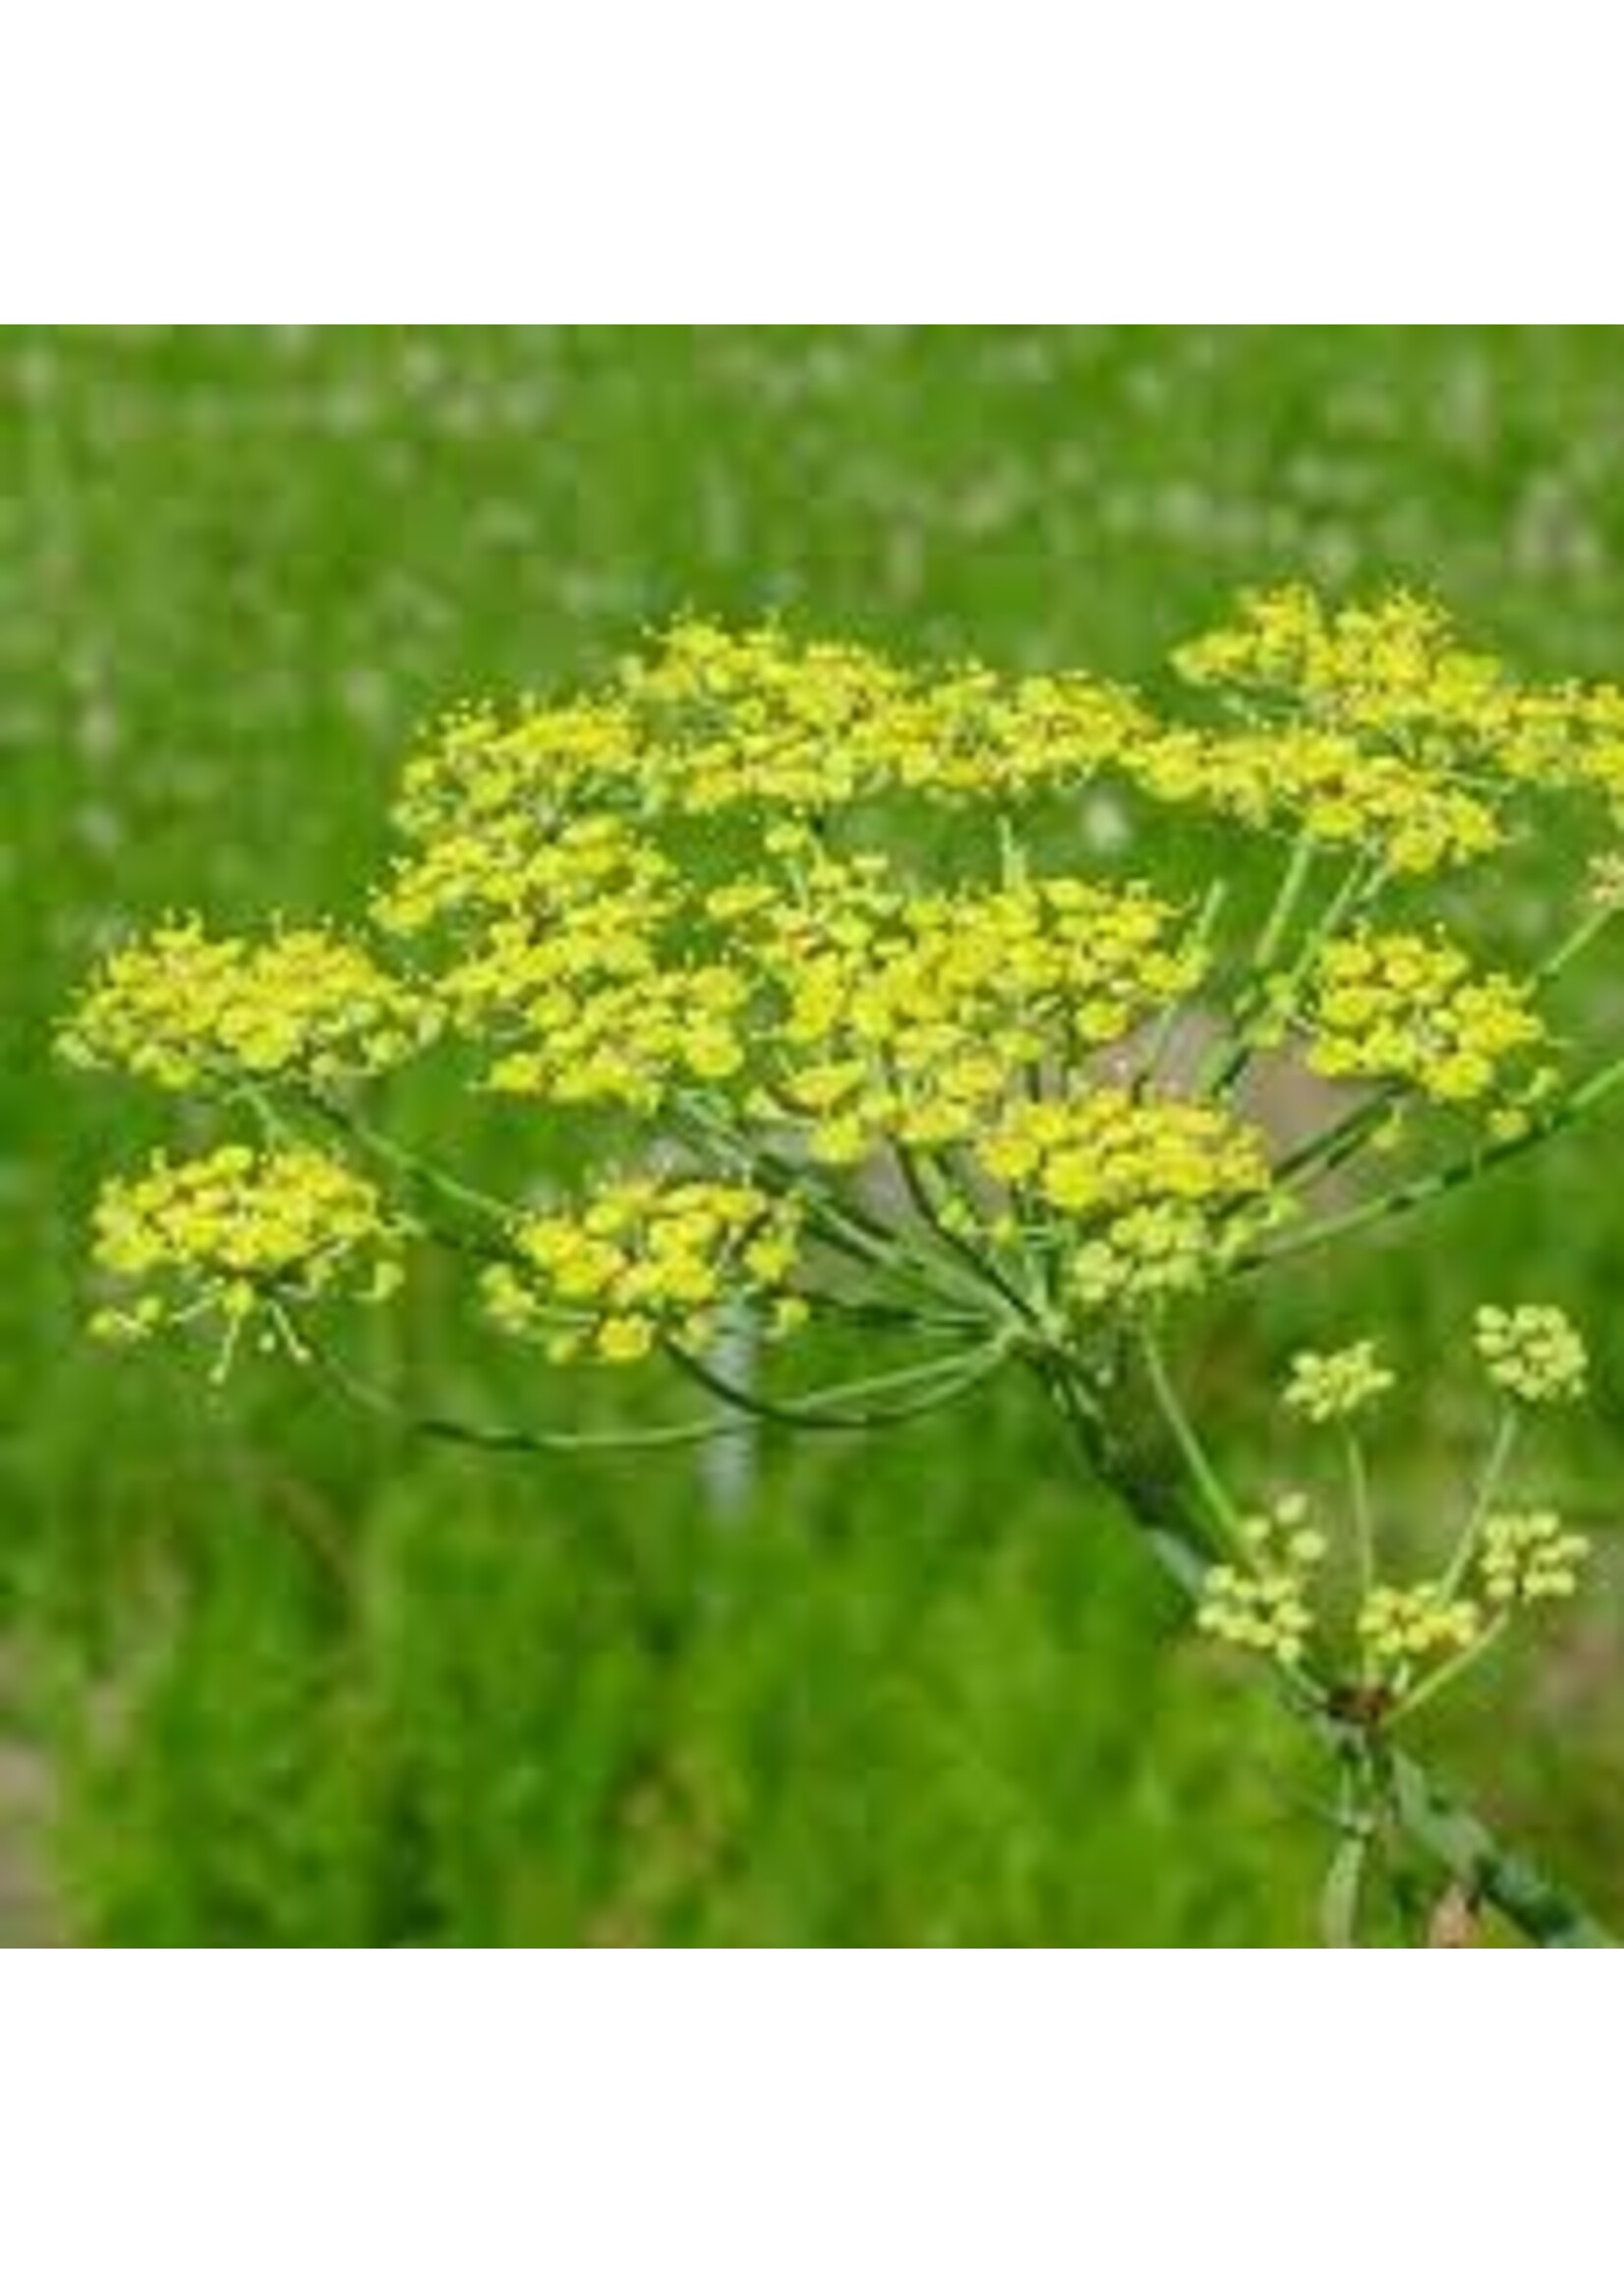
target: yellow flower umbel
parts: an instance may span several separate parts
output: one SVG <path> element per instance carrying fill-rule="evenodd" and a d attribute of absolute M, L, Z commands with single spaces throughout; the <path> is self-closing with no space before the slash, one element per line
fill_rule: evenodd
<path fill-rule="evenodd" d="M 1199 1287 L 1245 1252 L 1276 1214 L 1268 1163 L 1259 1134 L 1220 1106 L 1180 1099 L 1145 1099 L 1122 1088 L 1101 1088 L 1069 1100 L 1029 1100 L 1013 1106 L 975 1149 L 976 1165 L 1007 1189 L 1013 1204 L 1043 1209 L 1057 1221 L 1054 1251 L 1065 1297 L 1084 1312 L 1119 1305 L 1129 1308 Z"/>
<path fill-rule="evenodd" d="M 400 1284 L 404 1231 L 387 1217 L 377 1190 L 340 1162 L 307 1146 L 265 1151 L 231 1143 L 196 1159 L 172 1163 L 160 1155 L 140 1177 L 110 1181 L 96 1206 L 94 1260 L 132 1292 L 97 1313 L 93 1325 L 108 1340 L 142 1339 L 168 1327 L 214 1317 L 225 1329 L 218 1369 L 224 1370 L 244 1324 L 260 1316 L 269 1336 L 299 1355 L 302 1347 L 291 1315 L 318 1298 L 340 1293 L 368 1303 L 385 1300 Z"/>
<path fill-rule="evenodd" d="M 1483 1617 L 1478 1603 L 1469 1598 L 1453 1596 L 1441 1581 L 1425 1581 L 1406 1587 L 1379 1584 L 1368 1594 L 1359 1612 L 1358 1633 L 1371 1665 L 1391 1691 L 1400 1697 L 1423 1664 L 1469 1649 L 1479 1633 Z"/>
<path fill-rule="evenodd" d="M 1548 1509 L 1523 1512 L 1502 1512 L 1486 1518 L 1478 1562 L 1484 1601 L 1496 1609 L 1571 1598 L 1577 1591 L 1580 1570 L 1591 1552 L 1591 1542 Z"/>
<path fill-rule="evenodd" d="M 1300 1667 L 1306 1657 L 1316 1618 L 1308 1597 L 1311 1575 L 1328 1548 L 1325 1533 L 1309 1521 L 1305 1499 L 1297 1493 L 1282 1496 L 1268 1512 L 1241 1518 L 1237 1530 L 1246 1560 L 1215 1563 L 1207 1573 L 1197 1613 L 1199 1631 L 1263 1657 L 1288 1670 Z"/>
<path fill-rule="evenodd" d="M 1547 1040 L 1544 1022 L 1531 1005 L 1531 985 L 1501 972 L 1477 972 L 1464 950 L 1442 935 L 1365 931 L 1324 946 L 1312 969 L 1304 1020 L 1308 1038 L 1307 1065 L 1330 1079 L 1360 1079 L 1397 1082 L 1446 1106 L 1473 1106 L 1505 1091 L 1511 1071 L 1522 1071 Z"/>
<path fill-rule="evenodd" d="M 1190 692 L 1172 710 L 1081 672 L 890 660 L 848 641 L 683 619 L 586 686 L 511 709 L 473 704 L 445 718 L 408 760 L 393 810 L 397 851 L 366 903 L 370 936 L 313 923 L 235 940 L 175 920 L 109 957 L 63 1032 L 68 1056 L 185 1090 L 267 1132 L 348 1145 L 456 1257 L 488 1256 L 557 1118 L 590 1158 L 683 1163 L 694 1186 L 798 1196 L 799 1286 L 836 1310 L 973 1343 L 982 1332 L 1089 1367 L 1183 1297 L 1412 1201 L 1390 1160 L 1357 1208 L 1324 1207 L 1330 1174 L 1424 1136 L 1437 1106 L 1480 1115 L 1487 1149 L 1573 1118 L 1560 1080 L 1552 977 L 1612 919 L 1609 892 L 1532 971 L 1493 968 L 1424 916 L 1393 929 L 1382 902 L 1395 884 L 1487 860 L 1516 837 L 1535 791 L 1594 789 L 1624 812 L 1624 691 L 1571 685 L 1530 690 L 1463 645 L 1439 611 L 1404 596 L 1335 609 L 1297 589 L 1258 597 L 1176 660 Z M 514 1164 L 504 1190 L 474 1190 L 455 1162 L 416 1156 L 383 1113 L 432 1045 L 494 1124 L 482 1157 Z M 1263 1122 L 1262 1062 L 1280 1051 L 1377 1095 L 1327 1103 L 1327 1128 L 1289 1149 Z M 1154 876 L 1090 873 L 1078 805 L 1098 789 L 1157 836 Z M 554 1346 L 625 1358 L 680 1323 L 658 1305 L 565 1320 Z M 509 1311 L 551 1304 L 549 1232 L 493 1283 Z"/>
<path fill-rule="evenodd" d="M 1152 1367 L 1152 1384 L 1181 1443 L 1195 1446 L 1193 1469 L 1223 1547 L 1202 1588 L 1199 1628 L 1295 1671 L 1306 1667 L 1312 1636 L 1318 1700 L 1328 1715 L 1369 1731 L 1426 1704 L 1501 1636 L 1516 1612 L 1573 1597 L 1590 1544 L 1550 1510 L 1503 1510 L 1496 1497 L 1519 1432 L 1515 1404 L 1576 1396 L 1584 1380 L 1583 1345 L 1565 1317 L 1545 1307 L 1479 1312 L 1479 1341 L 1495 1381 L 1514 1403 L 1501 1412 L 1451 1551 L 1434 1574 L 1400 1583 L 1382 1574 L 1364 1455 L 1355 1424 L 1393 1384 L 1371 1339 L 1295 1357 L 1282 1404 L 1315 1427 L 1337 1427 L 1344 1439 L 1346 1552 L 1330 1560 L 1342 1577 L 1321 1603 L 1312 1584 L 1329 1544 L 1325 1531 L 1309 1523 L 1300 1494 L 1281 1499 L 1270 1516 L 1237 1516 L 1163 1369 Z"/>
<path fill-rule="evenodd" d="M 909 892 L 885 860 L 864 856 L 842 863 L 815 859 L 803 875 L 801 896 L 748 911 L 736 962 L 756 983 L 755 1058 L 761 1077 L 753 1101 L 763 1120 L 800 1125 L 814 1160 L 845 1165 L 890 1140 L 928 1151 L 974 1140 L 1044 1065 L 1081 1075 L 1091 1056 L 1195 987 L 1205 961 L 1170 904 L 1138 887 L 1120 891 L 1063 878 L 945 892 Z"/>
<path fill-rule="evenodd" d="M 174 1091 L 238 1079 L 276 1081 L 295 1076 L 321 1084 L 380 1074 L 432 1041 L 442 1020 L 435 1007 L 380 968 L 363 948 L 326 927 L 288 928 L 261 942 L 209 938 L 200 918 L 171 922 L 111 955 L 63 1029 L 60 1047 L 69 1061 L 87 1067 L 118 1067 Z"/>
<path fill-rule="evenodd" d="M 1574 1400 L 1584 1396 L 1588 1377 L 1588 1357 L 1583 1340 L 1564 1312 L 1555 1306 L 1526 1305 L 1510 1309 L 1482 1306 L 1475 1316 L 1476 1345 L 1490 1379 L 1512 1399 L 1529 1406 Z"/>
<path fill-rule="evenodd" d="M 487 1307 L 494 1321 L 517 1334 L 540 1335 L 556 1362 L 585 1355 L 615 1364 L 641 1359 L 666 1342 L 685 1352 L 700 1352 L 713 1340 L 729 1306 L 745 1303 L 761 1309 L 773 1330 L 784 1333 L 804 1320 L 806 1307 L 789 1289 L 799 1253 L 799 1209 L 743 1185 L 628 1177 L 603 1185 L 578 1212 L 561 1211 L 523 1218 L 513 1228 L 514 1262 L 492 1265 L 483 1281 Z"/>
<path fill-rule="evenodd" d="M 1375 1342 L 1366 1339 L 1330 1353 L 1303 1352 L 1293 1358 L 1290 1381 L 1282 1397 L 1285 1405 L 1314 1424 L 1344 1423 L 1379 1399 L 1393 1386 L 1394 1374 L 1377 1361 Z"/>

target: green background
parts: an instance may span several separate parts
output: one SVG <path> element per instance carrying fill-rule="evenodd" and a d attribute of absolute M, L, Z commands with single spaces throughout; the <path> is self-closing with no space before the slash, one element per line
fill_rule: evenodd
<path fill-rule="evenodd" d="M 876 1445 L 767 1448 L 749 1509 L 719 1519 L 694 1460 L 518 1469 L 411 1445 L 324 1405 L 307 1383 L 250 1370 L 213 1393 L 172 1354 L 114 1359 L 84 1341 L 83 1209 L 97 1177 L 157 1134 L 148 1100 L 51 1065 L 48 1030 L 87 957 L 122 927 L 193 904 L 224 921 L 343 904 L 380 857 L 382 799 L 412 729 L 448 698 L 567 679 L 679 607 L 870 636 L 897 650 L 1145 674 L 1239 585 L 1286 574 L 1357 590 L 1396 577 L 1436 591 L 1524 669 L 1624 674 L 1624 351 L 1610 328 L 14 329 L 0 336 L 0 1926 L 7 1937 L 134 1943 L 1288 1943 L 1307 1940 L 1324 1840 L 1305 1763 L 1233 1667 L 1181 1636 L 1175 1607 L 1022 1397 Z M 1260 1385 L 1296 1336 L 1384 1327 L 1413 1373 L 1388 1487 L 1398 1530 L 1431 1524 L 1476 1423 L 1456 1368 L 1473 1304 L 1503 1295 L 1569 1300 L 1598 1343 L 1600 1401 L 1541 1458 L 1603 1541 L 1602 1584 L 1560 1633 L 1440 1716 L 1434 1750 L 1497 1820 L 1624 1915 L 1617 1587 L 1606 1586 L 1620 1439 L 1611 1317 L 1624 1216 L 1617 1126 L 1468 1198 L 1354 1268 L 1308 1265 L 1221 1323 L 1198 1386 L 1245 1438 L 1267 1427 Z M 490 1398 L 489 1361 L 438 1301 L 419 1300 L 382 1357 L 441 1403 Z M 1556 844 L 1502 928 L 1526 931 L 1574 881 Z M 554 1420 L 568 1385 L 506 1382 Z M 1597 1020 L 1620 1010 L 1606 972 L 1591 982 Z"/>

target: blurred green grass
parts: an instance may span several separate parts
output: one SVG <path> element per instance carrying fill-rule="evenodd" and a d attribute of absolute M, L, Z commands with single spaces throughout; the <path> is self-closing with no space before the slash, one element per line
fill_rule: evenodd
<path fill-rule="evenodd" d="M 143 1099 L 52 1067 L 48 1024 L 96 943 L 168 905 L 201 904 L 226 919 L 343 901 L 379 856 L 381 800 L 406 737 L 444 699 L 573 675 L 681 606 L 868 634 L 897 649 L 1153 674 L 1164 649 L 1248 581 L 1305 573 L 1341 588 L 1399 578 L 1435 590 L 1526 668 L 1624 673 L 1624 347 L 1597 328 L 11 329 L 0 342 L 0 932 L 8 1045 L 0 1071 L 0 1585 L 17 1735 L 55 1763 L 57 1895 L 72 1931 L 101 1941 L 1287 1942 L 1304 1939 L 1319 1831 L 1300 1806 L 1289 1743 L 1203 1654 L 1168 1643 L 1172 1609 L 1022 1406 L 861 1451 L 771 1451 L 746 1520 L 717 1523 L 693 1464 L 519 1472 L 407 1448 L 273 1379 L 211 1396 L 174 1366 L 109 1361 L 82 1340 L 81 1214 L 96 1176 L 157 1127 Z M 1244 1417 L 1259 1370 L 1302 1332 L 1380 1318 L 1430 1383 L 1476 1300 L 1506 1291 L 1571 1300 L 1618 1369 L 1610 1295 L 1624 1242 L 1616 1133 L 1602 1132 L 1336 1274 L 1306 1266 L 1226 1333 L 1209 1387 Z M 1442 1749 L 1500 1815 L 1624 1913 L 1616 1614 L 1598 1606 L 1537 1672 L 1510 1672 L 1450 1716 Z M 399 1359 L 441 1395 L 482 1396 L 481 1357 L 425 1307 Z M 1620 1436 L 1612 1399 L 1573 1443 L 1566 1484 L 1604 1522 Z M 1443 1391 L 1417 1401 L 1423 1447 L 1405 1488 L 1424 1501 L 1462 1425 Z M 1565 883 L 1556 845 L 1529 902 Z"/>

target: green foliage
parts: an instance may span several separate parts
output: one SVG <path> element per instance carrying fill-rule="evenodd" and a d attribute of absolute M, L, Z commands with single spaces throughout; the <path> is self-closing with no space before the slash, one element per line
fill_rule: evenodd
<path fill-rule="evenodd" d="M 1100 1511 L 1080 1510 L 1069 1477 L 1030 1489 L 1014 1524 L 1003 1507 L 1012 1464 L 1036 1465 L 1009 1432 L 959 1468 L 891 1454 L 859 1492 L 778 1479 L 745 1523 L 683 1522 L 673 1494 L 634 1515 L 608 1493 L 575 1522 L 557 1503 L 566 1487 L 512 1494 L 472 1476 L 410 1480 L 375 1499 L 342 1595 L 300 1544 L 268 1529 L 203 1544 L 184 1592 L 133 1613 L 89 1719 L 79 1667 L 57 1684 L 74 1766 L 62 1849 L 83 1924 L 118 1943 L 1177 1943 L 1292 1936 L 1308 1903 L 1319 1829 L 1303 1809 L 1271 1717 L 1240 1692 L 1201 1712 L 1214 1669 L 1205 1653 L 1166 1660 L 1176 1606 Z"/>

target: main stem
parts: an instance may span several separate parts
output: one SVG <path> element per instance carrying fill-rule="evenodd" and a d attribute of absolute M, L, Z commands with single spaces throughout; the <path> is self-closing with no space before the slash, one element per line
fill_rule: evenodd
<path fill-rule="evenodd" d="M 1443 1788 L 1418 1761 L 1400 1751 L 1384 1748 L 1387 1789 L 1395 1820 L 1405 1836 L 1446 1873 L 1472 1903 L 1494 1910 L 1529 1941 L 1540 1947 L 1612 1948 L 1615 1940 L 1583 1905 L 1525 1857 L 1512 1850 Z M 1044 1370 L 1048 1386 L 1088 1470 L 1119 1501 L 1156 1558 L 1189 1600 L 1198 1599 L 1210 1558 L 1184 1485 L 1168 1465 L 1128 1445 L 1101 1409 L 1076 1383 L 1073 1368 L 1057 1361 Z M 1304 1709 L 1292 1704 L 1340 1761 L 1346 1758 L 1349 1728 L 1328 1712 Z"/>

